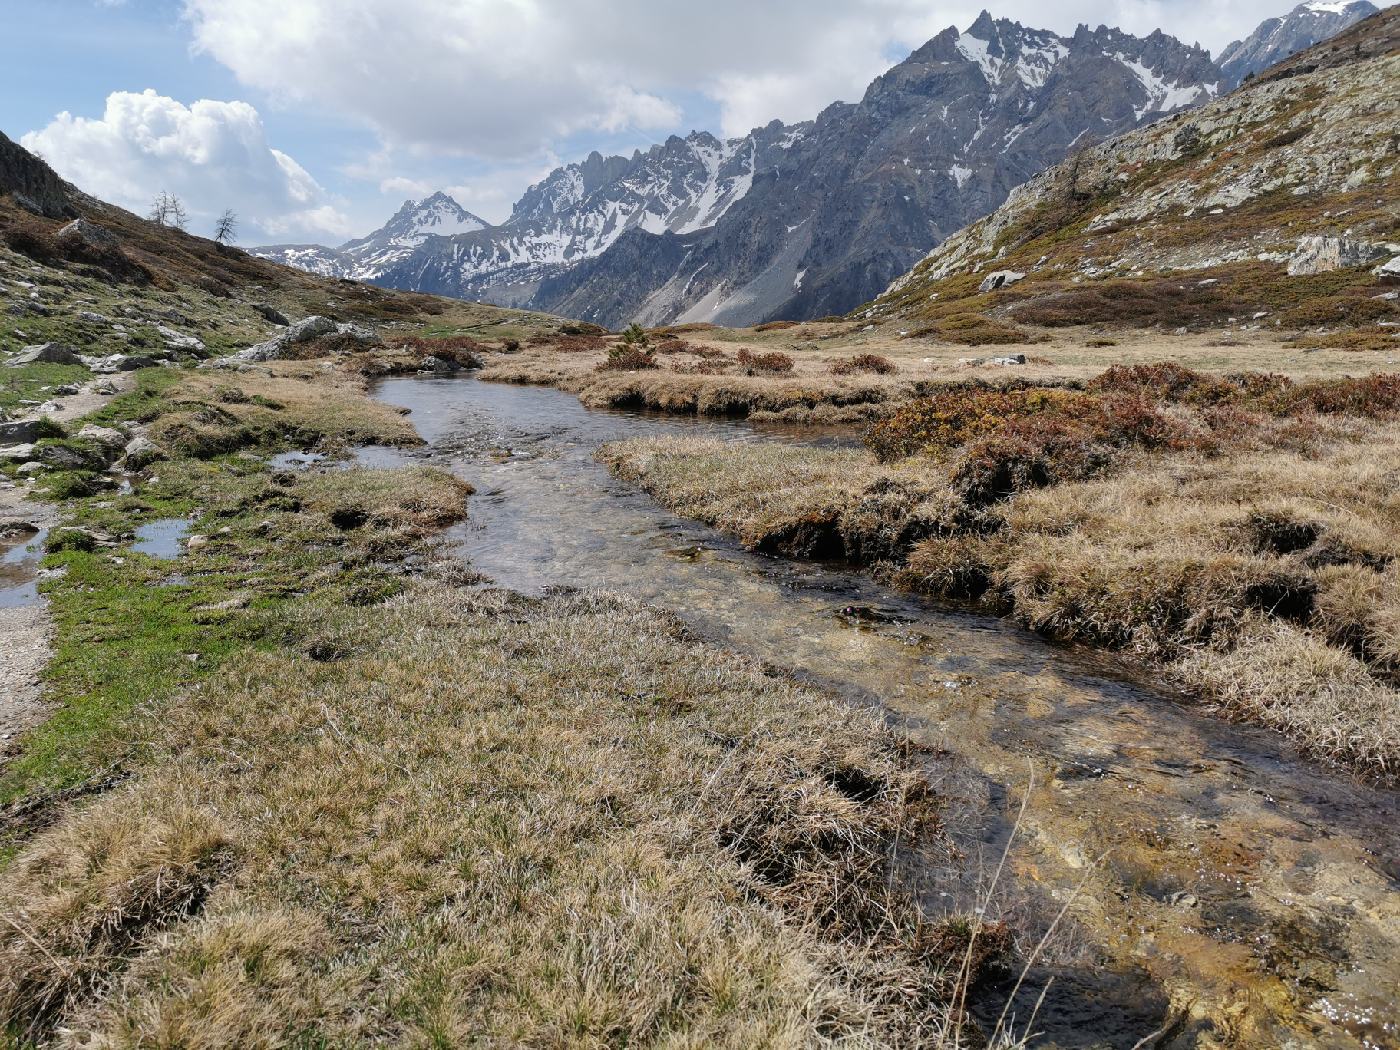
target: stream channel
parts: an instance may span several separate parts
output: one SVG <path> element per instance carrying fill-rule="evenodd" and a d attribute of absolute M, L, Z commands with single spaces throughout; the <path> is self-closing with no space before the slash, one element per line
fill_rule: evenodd
<path fill-rule="evenodd" d="M 1024 799 L 1027 808 L 993 897 L 992 917 L 1007 917 L 1031 945 L 1072 894 L 1069 912 L 1012 1005 L 1023 1020 L 1050 981 L 1035 1023 L 1037 1047 L 1128 1047 L 1166 1027 L 1143 1045 L 1245 1047 L 1400 1046 L 1400 794 L 1349 781 L 1294 754 L 1276 735 L 1213 718 L 1109 658 L 1054 645 L 996 618 L 932 604 L 883 587 L 848 565 L 798 562 L 746 552 L 713 530 L 678 517 L 609 474 L 592 455 L 607 440 L 673 434 L 751 441 L 852 442 L 853 438 L 735 421 L 587 410 L 573 396 L 553 389 L 484 383 L 470 378 L 411 378 L 379 383 L 376 397 L 408 410 L 428 448 L 406 452 L 364 449 L 359 460 L 370 467 L 427 462 L 450 469 L 476 487 L 469 520 L 450 537 L 473 568 L 502 586 L 534 595 L 551 586 L 614 590 L 670 610 L 707 639 L 734 647 L 860 703 L 876 704 L 931 751 L 927 772 L 948 802 L 945 820 L 959 854 L 918 873 L 919 891 L 930 913 L 970 909 L 999 861 Z M 995 1021 L 1010 983 L 980 991 L 975 1013 Z"/>

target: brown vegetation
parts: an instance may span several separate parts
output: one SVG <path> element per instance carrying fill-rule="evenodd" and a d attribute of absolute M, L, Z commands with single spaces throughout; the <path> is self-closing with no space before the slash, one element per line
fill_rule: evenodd
<path fill-rule="evenodd" d="M 867 374 L 888 375 L 898 372 L 896 366 L 886 357 L 877 354 L 863 353 L 840 359 L 832 364 L 830 370 L 833 375 L 842 376 L 863 373 Z"/>

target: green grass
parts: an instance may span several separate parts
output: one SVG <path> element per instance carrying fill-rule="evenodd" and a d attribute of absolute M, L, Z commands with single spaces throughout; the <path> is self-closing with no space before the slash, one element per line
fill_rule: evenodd
<path fill-rule="evenodd" d="M 29 407 L 20 403 L 26 400 L 43 401 L 49 399 L 52 388 L 65 384 L 84 382 L 92 376 L 82 365 L 65 365 L 41 363 L 9 368 L 0 363 L 0 409 L 14 413 Z"/>

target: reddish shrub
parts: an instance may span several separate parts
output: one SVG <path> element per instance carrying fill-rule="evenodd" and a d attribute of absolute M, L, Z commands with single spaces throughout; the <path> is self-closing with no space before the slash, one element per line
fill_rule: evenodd
<path fill-rule="evenodd" d="M 897 371 L 896 366 L 888 359 L 879 355 L 866 353 L 839 360 L 833 363 L 830 368 L 831 373 L 835 375 L 848 375 L 860 373 L 887 375 Z"/>
<path fill-rule="evenodd" d="M 655 355 L 649 348 L 623 345 L 616 345 L 609 348 L 607 357 L 596 366 L 597 371 L 619 370 L 632 371 L 658 368 Z"/>
<path fill-rule="evenodd" d="M 773 375 L 790 373 L 794 366 L 794 359 L 785 353 L 778 352 L 754 353 L 746 349 L 740 349 L 736 358 L 747 375 L 768 374 Z"/>

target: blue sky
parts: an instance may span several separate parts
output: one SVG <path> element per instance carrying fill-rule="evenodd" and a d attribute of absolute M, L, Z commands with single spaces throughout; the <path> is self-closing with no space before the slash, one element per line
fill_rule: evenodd
<path fill-rule="evenodd" d="M 488 221 L 503 221 L 519 192 L 558 163 L 578 159 L 592 149 L 622 153 L 695 128 L 736 135 L 769 119 L 806 120 L 831 100 L 857 98 L 872 77 L 948 24 L 970 25 L 981 3 L 930 4 L 922 0 L 684 0 L 2 0 L 6 29 L 0 42 L 0 129 L 43 153 L 63 174 L 96 194 L 136 209 L 162 188 L 183 196 L 198 228 L 227 206 L 243 215 L 243 241 L 306 240 L 334 243 L 377 227 L 404 199 L 444 188 Z M 1063 0 L 1052 8 L 1028 0 L 1008 0 L 992 13 L 1067 33 L 1079 22 L 1112 24 L 1140 34 L 1157 27 L 1214 50 L 1290 5 L 1270 0 Z"/>

